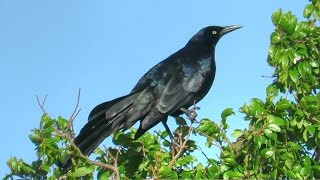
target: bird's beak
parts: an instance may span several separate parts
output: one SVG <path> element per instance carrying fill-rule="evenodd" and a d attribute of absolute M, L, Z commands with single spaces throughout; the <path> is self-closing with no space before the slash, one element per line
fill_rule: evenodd
<path fill-rule="evenodd" d="M 221 31 L 220 36 L 222 36 L 228 33 L 238 29 L 242 27 L 243 26 L 237 25 L 233 25 L 231 26 L 225 26 L 223 30 Z"/>

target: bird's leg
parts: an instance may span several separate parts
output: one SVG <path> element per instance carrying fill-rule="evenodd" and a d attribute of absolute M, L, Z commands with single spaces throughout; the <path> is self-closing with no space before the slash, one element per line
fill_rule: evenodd
<path fill-rule="evenodd" d="M 168 119 L 164 120 L 161 121 L 165 128 L 172 142 L 174 141 L 174 137 L 171 132 L 166 122 L 167 120 Z"/>
<path fill-rule="evenodd" d="M 180 147 L 178 143 L 177 141 L 176 143 L 176 141 L 168 126 L 166 122 L 166 120 L 162 120 L 162 124 L 163 124 L 171 140 L 171 144 L 172 152 L 173 154 L 178 151 L 179 146 Z"/>

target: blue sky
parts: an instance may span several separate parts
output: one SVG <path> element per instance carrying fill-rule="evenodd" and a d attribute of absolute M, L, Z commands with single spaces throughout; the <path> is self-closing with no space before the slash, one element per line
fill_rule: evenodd
<path fill-rule="evenodd" d="M 48 95 L 45 107 L 50 116 L 55 117 L 60 115 L 66 118 L 70 117 L 76 103 L 78 88 L 82 89 L 80 103 L 81 111 L 75 122 L 75 128 L 77 133 L 85 123 L 89 113 L 94 106 L 102 102 L 127 94 L 139 79 L 148 69 L 184 46 L 187 41 L 201 28 L 211 25 L 243 25 L 243 28 L 227 35 L 221 39 L 216 49 L 217 74 L 214 84 L 208 95 L 197 105 L 202 108 L 198 113 L 200 118 L 208 118 L 219 121 L 222 110 L 228 107 L 233 107 L 237 114 L 228 120 L 232 128 L 242 129 L 247 126 L 238 110 L 246 102 L 255 97 L 264 98 L 266 86 L 270 83 L 272 79 L 261 77 L 270 75 L 274 71 L 266 64 L 270 35 L 274 28 L 271 21 L 271 13 L 281 8 L 286 11 L 291 9 L 301 20 L 303 8 L 308 1 L 289 1 L 285 0 L 252 2 L 248 1 L 212 1 L 208 0 L 198 1 L 169 1 L 153 2 L 145 0 L 137 1 L 104 1 L 64 0 L 49 1 L 31 0 L 27 1 L 9 0 L 0 0 L 0 80 L 1 84 L 0 103 L 1 124 L 0 129 L 1 146 L 0 161 L 0 177 L 4 176 L 9 170 L 6 166 L 6 160 L 12 156 L 24 159 L 29 162 L 35 158 L 34 146 L 28 139 L 31 129 L 38 127 L 40 117 L 42 113 L 37 104 L 35 94 L 42 98 Z M 170 118 L 169 126 L 176 127 Z M 103 143 L 110 146 L 110 139 Z M 163 129 L 161 124 L 154 129 Z"/>

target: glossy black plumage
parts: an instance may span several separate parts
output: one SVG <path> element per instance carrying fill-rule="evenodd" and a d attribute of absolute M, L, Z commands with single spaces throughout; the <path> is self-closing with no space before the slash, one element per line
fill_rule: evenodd
<path fill-rule="evenodd" d="M 214 26 L 210 26 L 202 29 L 190 39 L 188 43 L 181 49 L 156 65 L 147 72 L 139 81 L 133 89 L 130 94 L 96 106 L 89 115 L 89 122 L 84 126 L 75 140 L 75 144 L 79 147 L 83 154 L 90 155 L 94 150 L 104 139 L 115 131 L 121 129 L 125 130 L 131 127 L 138 121 L 140 121 L 140 126 L 135 136 L 136 140 L 148 130 L 160 122 L 166 123 L 168 116 L 177 116 L 182 114 L 181 108 L 188 108 L 202 99 L 208 92 L 214 80 L 216 68 L 214 56 L 215 52 L 215 47 L 220 38 L 225 34 L 241 27 L 242 26 L 228 26 L 224 27 Z"/>

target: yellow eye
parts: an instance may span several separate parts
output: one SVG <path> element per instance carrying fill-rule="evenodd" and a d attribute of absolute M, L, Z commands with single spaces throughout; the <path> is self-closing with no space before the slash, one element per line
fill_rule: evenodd
<path fill-rule="evenodd" d="M 212 34 L 215 34 L 213 35 L 217 34 L 217 31 L 212 31 Z"/>

